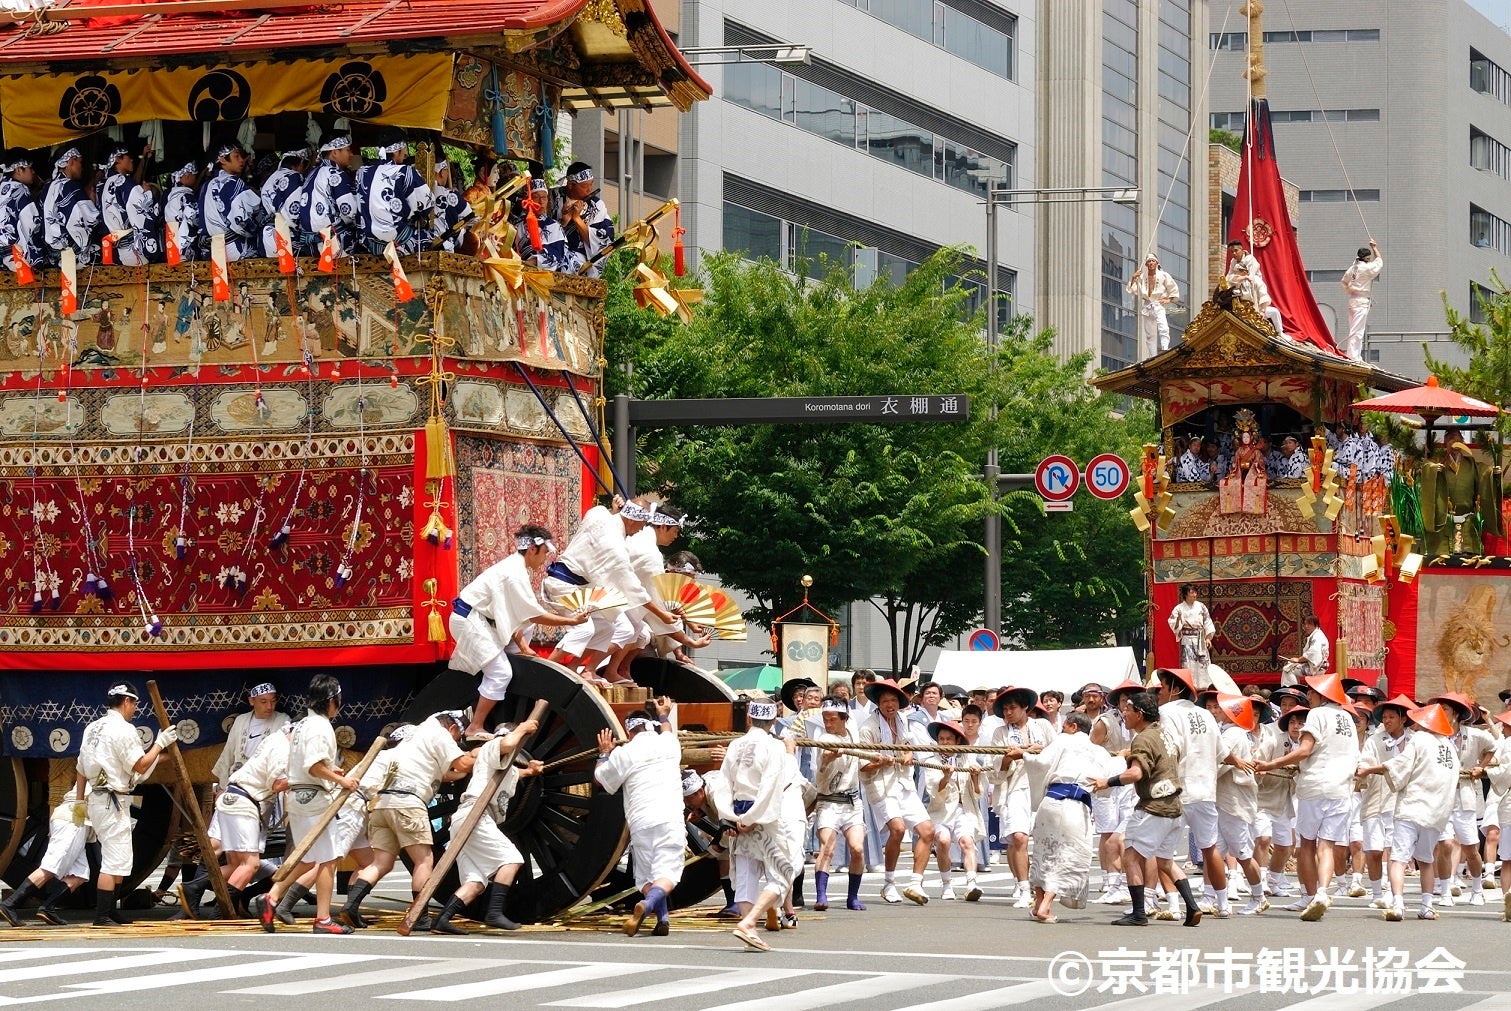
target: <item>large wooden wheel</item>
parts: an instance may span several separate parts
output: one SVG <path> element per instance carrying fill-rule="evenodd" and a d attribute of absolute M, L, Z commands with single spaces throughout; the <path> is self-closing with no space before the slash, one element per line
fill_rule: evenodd
<path fill-rule="evenodd" d="M 637 684 L 651 689 L 653 697 L 668 696 L 677 702 L 696 703 L 713 703 L 732 702 L 737 699 L 736 693 L 717 678 L 693 666 L 653 656 L 639 656 L 631 663 L 630 674 Z"/>
<path fill-rule="evenodd" d="M 0 863 L 5 879 L 14 885 L 20 879 L 12 875 L 10 868 L 26 834 L 28 824 L 32 819 L 29 800 L 31 792 L 24 763 L 20 758 L 13 758 L 0 766 L 0 840 L 4 840 L 0 852 Z M 45 795 L 42 799 L 44 810 L 42 824 L 46 826 Z"/>
<path fill-rule="evenodd" d="M 522 780 L 503 828 L 527 861 L 509 892 L 506 914 L 520 923 L 546 920 L 583 900 L 603 881 L 618 861 L 629 838 L 621 798 L 596 789 L 593 779 L 598 731 L 608 728 L 620 739 L 624 734 L 613 712 L 600 696 L 565 668 L 532 656 L 511 656 L 514 673 L 507 697 L 489 713 L 489 728 L 523 719 L 537 700 L 549 701 L 551 709 L 540 729 L 526 745 L 529 756 L 548 764 L 572 758 L 541 776 Z M 405 716 L 412 723 L 443 709 L 465 708 L 476 701 L 477 677 L 447 670 L 420 692 Z M 444 784 L 431 814 L 447 818 L 435 841 L 438 854 L 449 840 L 450 816 L 467 782 Z M 458 885 L 454 869 L 437 894 L 446 895 Z"/>

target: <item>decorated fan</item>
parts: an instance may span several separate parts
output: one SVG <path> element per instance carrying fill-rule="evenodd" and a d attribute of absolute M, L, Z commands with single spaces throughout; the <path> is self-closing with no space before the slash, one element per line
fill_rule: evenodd
<path fill-rule="evenodd" d="M 598 586 L 600 587 L 584 587 L 573 591 L 556 601 L 559 605 L 574 613 L 584 611 L 600 611 L 627 607 L 628 599 L 616 588 Z"/>
<path fill-rule="evenodd" d="M 742 622 L 738 628 L 720 628 L 716 627 L 711 630 L 712 638 L 723 641 L 738 642 L 747 641 L 748 637 L 745 626 Z"/>
<path fill-rule="evenodd" d="M 730 597 L 721 590 L 709 589 L 708 597 L 715 610 L 711 624 L 722 633 L 726 631 L 742 631 L 745 627 L 745 621 L 739 608 Z"/>
<path fill-rule="evenodd" d="M 709 597 L 709 589 L 697 583 L 688 576 L 680 573 L 662 573 L 653 578 L 654 589 L 668 609 L 679 609 L 688 622 L 701 625 L 711 624 L 715 617 L 715 608 Z"/>

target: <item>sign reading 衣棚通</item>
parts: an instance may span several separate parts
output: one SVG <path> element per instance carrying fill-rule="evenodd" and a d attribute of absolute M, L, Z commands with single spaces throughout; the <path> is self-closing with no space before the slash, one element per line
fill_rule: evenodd
<path fill-rule="evenodd" d="M 630 405 L 630 422 L 639 428 L 663 424 L 754 424 L 835 423 L 959 422 L 969 420 L 969 397 L 964 395 L 916 395 L 897 394 L 859 397 L 810 397 L 665 400 L 633 400 Z"/>

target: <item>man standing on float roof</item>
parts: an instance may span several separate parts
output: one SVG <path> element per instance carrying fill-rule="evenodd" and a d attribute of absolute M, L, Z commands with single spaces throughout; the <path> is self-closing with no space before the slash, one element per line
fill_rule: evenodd
<path fill-rule="evenodd" d="M 1371 238 L 1367 247 L 1358 249 L 1356 260 L 1345 272 L 1340 282 L 1348 296 L 1348 333 L 1346 343 L 1346 354 L 1352 360 L 1361 362 L 1367 319 L 1371 305 L 1371 286 L 1383 269 L 1383 258 L 1376 242 Z"/>

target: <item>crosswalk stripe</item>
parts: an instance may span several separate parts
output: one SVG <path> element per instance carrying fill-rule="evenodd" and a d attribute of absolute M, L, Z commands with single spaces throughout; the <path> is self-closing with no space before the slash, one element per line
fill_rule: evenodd
<path fill-rule="evenodd" d="M 227 994 L 246 995 L 290 996 L 350 989 L 390 983 L 402 983 L 434 976 L 489 971 L 520 962 L 513 960 L 464 959 L 418 962 L 404 966 L 305 980 L 301 980 L 222 991 Z"/>
<path fill-rule="evenodd" d="M 133 969 L 184 961 L 206 960 L 225 957 L 236 953 L 219 950 L 162 950 L 142 951 L 137 948 L 133 954 L 84 959 L 70 962 L 52 963 L 0 970 L 0 984 L 36 979 Z"/>
<path fill-rule="evenodd" d="M 808 1011 L 838 1003 L 846 1003 L 865 1000 L 920 987 L 952 981 L 957 977 L 929 974 L 898 973 L 874 976 L 806 990 L 777 997 L 765 997 L 704 1009 L 704 1011 L 762 1011 L 776 1005 L 787 1011 Z"/>
<path fill-rule="evenodd" d="M 1286 1011 L 1364 1011 L 1371 1008 L 1382 1007 L 1398 1000 L 1409 998 L 1409 994 L 1388 994 L 1364 992 L 1349 994 L 1327 992 L 1317 997 L 1289 1005 Z"/>
<path fill-rule="evenodd" d="M 238 978 L 256 978 L 264 974 L 300 972 L 359 962 L 382 960 L 386 956 L 343 953 L 319 953 L 315 954 L 294 954 L 262 960 L 176 972 L 159 973 L 129 978 L 132 991 L 166 988 Z M 83 983 L 66 984 L 64 988 L 81 991 L 77 996 L 90 996 L 102 992 L 114 992 L 123 985 L 120 979 L 109 978 Z M 216 952 L 217 955 L 246 953 Z"/>
<path fill-rule="evenodd" d="M 81 948 L 31 948 L 27 949 L 0 952 L 0 963 L 14 962 L 39 959 L 72 956 L 96 952 L 99 949 Z"/>
<path fill-rule="evenodd" d="M 449 986 L 382 995 L 378 999 L 403 1000 L 421 1000 L 450 1002 L 503 994 L 509 994 L 588 982 L 613 976 L 628 975 L 636 972 L 667 968 L 662 966 L 627 963 L 597 964 L 585 964 L 516 976 L 503 976 Z"/>
<path fill-rule="evenodd" d="M 549 1007 L 620 1008 L 699 995 L 744 986 L 816 974 L 818 970 L 736 970 L 697 978 L 687 979 L 626 990 L 563 1000 L 543 1005 Z"/>
<path fill-rule="evenodd" d="M 1503 993 L 1497 993 L 1473 1004 L 1460 1009 L 1460 1011 L 1504 1011 L 1511 1008 L 1511 994 Z"/>
<path fill-rule="evenodd" d="M 1015 1005 L 1019 1003 L 1044 997 L 1054 997 L 1060 995 L 1046 979 L 927 1003 L 908 1005 L 908 1011 L 983 1011 Z"/>
<path fill-rule="evenodd" d="M 1124 1011 L 1196 1011 L 1207 1006 L 1245 995 L 1246 991 L 1226 993 L 1221 990 L 1193 987 L 1190 992 L 1182 994 L 1163 994 L 1151 993 L 1098 1006 L 1096 1011 L 1109 1011 L 1114 1008 Z"/>

